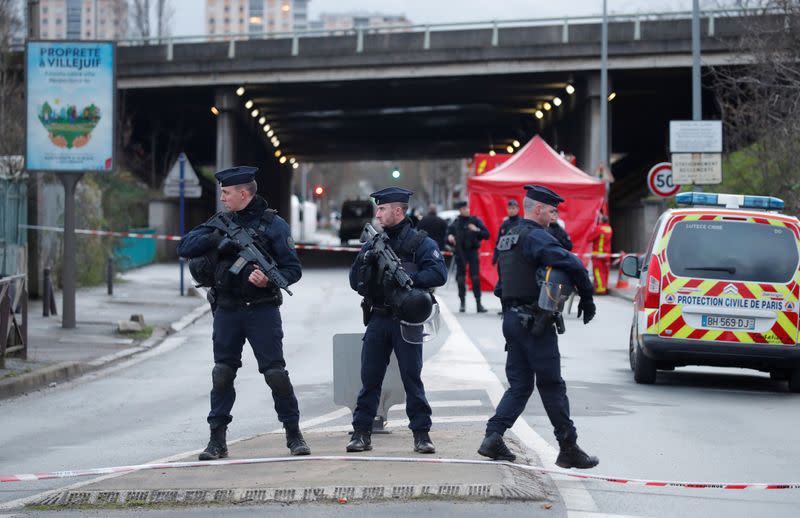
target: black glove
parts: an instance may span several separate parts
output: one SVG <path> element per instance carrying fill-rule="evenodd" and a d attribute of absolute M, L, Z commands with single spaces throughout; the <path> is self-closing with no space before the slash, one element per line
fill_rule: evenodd
<path fill-rule="evenodd" d="M 584 324 L 588 324 L 594 317 L 596 313 L 596 307 L 591 297 L 581 297 L 578 305 L 577 314 L 578 319 L 583 315 L 583 320 Z"/>
<path fill-rule="evenodd" d="M 231 239 L 225 236 L 220 242 L 217 247 L 219 251 L 224 254 L 229 253 L 237 253 L 240 249 L 239 245 Z"/>
<path fill-rule="evenodd" d="M 219 245 L 225 237 L 224 233 L 217 229 L 216 229 L 207 235 L 208 242 L 215 248 L 219 246 Z"/>

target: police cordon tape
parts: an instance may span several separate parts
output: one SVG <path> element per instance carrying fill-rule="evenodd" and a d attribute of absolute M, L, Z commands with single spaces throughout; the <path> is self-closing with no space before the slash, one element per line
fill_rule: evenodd
<path fill-rule="evenodd" d="M 147 239 L 153 239 L 173 241 L 179 241 L 183 238 L 179 235 L 142 233 L 84 229 L 76 229 L 75 232 L 79 234 L 99 236 L 124 237 Z M 360 246 L 318 245 L 299 243 L 295 245 L 297 249 L 342 252 L 356 252 L 360 251 Z M 610 258 L 614 260 L 620 260 L 627 255 L 638 255 L 623 253 L 585 253 L 581 255 L 586 258 Z M 19 225 L 20 228 L 35 230 L 58 232 L 64 233 L 63 227 L 59 227 L 35 225 Z M 442 254 L 446 256 L 454 255 L 451 251 L 443 251 Z M 480 256 L 489 256 L 493 253 L 487 252 L 481 252 Z"/>
<path fill-rule="evenodd" d="M 386 462 L 432 464 L 487 465 L 503 465 L 511 468 L 589 480 L 594 480 L 632 486 L 684 488 L 690 489 L 761 490 L 800 489 L 800 483 L 763 483 L 755 482 L 733 483 L 706 482 L 662 481 L 613 477 L 605 475 L 594 475 L 530 465 L 499 461 L 442 458 L 438 459 L 395 457 L 318 456 L 297 457 L 257 458 L 159 463 L 76 470 L 7 475 L 0 475 L 0 483 L 7 483 L 128 473 L 149 470 L 219 466 L 265 464 L 291 462 L 326 461 L 365 462 Z"/>

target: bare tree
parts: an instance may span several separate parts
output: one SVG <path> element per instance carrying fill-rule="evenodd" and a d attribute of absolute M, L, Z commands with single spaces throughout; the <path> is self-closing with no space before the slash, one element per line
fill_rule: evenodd
<path fill-rule="evenodd" d="M 742 27 L 743 34 L 737 50 L 742 55 L 750 57 L 751 63 L 745 66 L 719 66 L 712 69 L 716 94 L 723 120 L 729 159 L 726 165 L 724 187 L 745 193 L 778 195 L 787 202 L 787 211 L 797 213 L 800 209 L 800 165 L 796 159 L 800 154 L 800 49 L 800 0 L 770 0 L 761 2 L 762 14 Z"/>
<path fill-rule="evenodd" d="M 148 38 L 154 37 L 161 38 L 169 35 L 170 31 L 170 26 L 174 13 L 174 9 L 171 4 L 170 0 L 134 0 L 128 0 L 131 7 L 131 24 L 133 35 L 137 37 Z M 155 21 L 155 27 L 151 22 L 151 18 Z"/>
<path fill-rule="evenodd" d="M 0 157 L 7 157 L 22 154 L 23 142 L 23 125 L 19 123 L 24 114 L 23 103 L 22 61 L 20 52 L 12 52 L 12 47 L 22 35 L 23 25 L 16 0 L 0 0 Z M 22 172 L 22 165 L 19 161 L 5 159 L 2 174 L 16 176 Z"/>

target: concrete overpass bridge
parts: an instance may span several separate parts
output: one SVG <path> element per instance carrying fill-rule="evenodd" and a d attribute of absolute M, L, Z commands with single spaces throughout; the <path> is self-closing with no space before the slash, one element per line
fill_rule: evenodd
<path fill-rule="evenodd" d="M 195 162 L 220 168 L 244 162 L 260 165 L 268 181 L 262 183 L 280 211 L 287 209 L 292 170 L 292 161 L 279 162 L 275 152 L 301 163 L 336 160 L 399 159 L 466 157 L 495 148 L 499 153 L 514 140 L 525 141 L 538 132 L 559 150 L 576 154 L 580 168 L 592 173 L 599 161 L 599 95 L 601 19 L 592 17 L 417 26 L 385 29 L 263 35 L 220 35 L 174 38 L 158 42 L 135 40 L 121 42 L 118 51 L 118 86 L 122 93 L 123 129 L 127 143 L 159 157 L 186 150 Z M 609 90 L 617 94 L 610 104 L 610 155 L 617 158 L 611 204 L 629 213 L 641 208 L 639 201 L 646 191 L 642 174 L 654 163 L 667 158 L 667 124 L 670 119 L 691 119 L 691 13 L 651 13 L 609 17 Z M 747 64 L 749 57 L 738 51 L 745 26 L 758 21 L 782 28 L 782 17 L 749 10 L 706 11 L 701 19 L 703 67 Z M 704 79 L 704 117 L 715 117 L 708 77 Z M 638 235 L 639 227 L 624 232 Z"/>

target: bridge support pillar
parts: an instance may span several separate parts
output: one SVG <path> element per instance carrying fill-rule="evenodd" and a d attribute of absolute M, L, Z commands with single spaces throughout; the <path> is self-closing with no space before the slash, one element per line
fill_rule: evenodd
<path fill-rule="evenodd" d="M 584 94 L 583 111 L 582 118 L 584 122 L 583 127 L 583 139 L 580 156 L 578 160 L 578 167 L 590 174 L 597 174 L 601 159 L 600 146 L 600 134 L 601 130 L 600 115 L 600 72 L 587 75 L 583 90 Z M 608 135 L 609 157 L 611 148 L 611 110 L 609 110 Z M 609 93 L 611 90 L 611 80 L 609 79 Z"/>
<path fill-rule="evenodd" d="M 236 97 L 229 87 L 218 89 L 215 94 L 215 105 L 219 111 L 217 118 L 216 163 L 216 170 L 219 171 L 234 166 L 235 136 L 235 130 L 236 124 L 234 111 L 236 106 Z M 217 186 L 217 210 L 223 210 L 219 198 L 219 186 Z"/>

